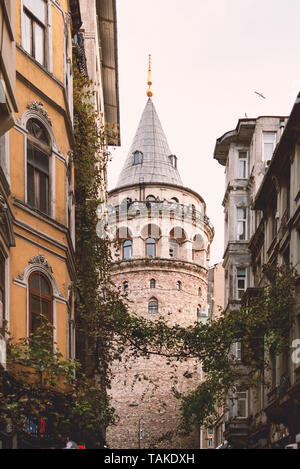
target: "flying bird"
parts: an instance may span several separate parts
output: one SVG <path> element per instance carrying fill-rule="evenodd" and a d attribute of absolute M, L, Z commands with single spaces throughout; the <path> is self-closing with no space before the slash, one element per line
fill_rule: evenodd
<path fill-rule="evenodd" d="M 259 96 L 264 99 L 266 99 L 266 97 L 262 95 L 263 94 L 256 92 L 258 91 L 254 91 L 254 93 L 255 93 Z"/>

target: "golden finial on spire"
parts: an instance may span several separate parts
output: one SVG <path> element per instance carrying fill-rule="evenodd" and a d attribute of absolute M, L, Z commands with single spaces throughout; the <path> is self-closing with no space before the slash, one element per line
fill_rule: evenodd
<path fill-rule="evenodd" d="M 150 99 L 153 95 L 153 93 L 151 89 L 152 82 L 152 78 L 151 61 L 151 54 L 149 54 L 149 62 L 148 75 L 148 79 L 147 83 L 149 87 L 147 91 L 147 95 Z"/>

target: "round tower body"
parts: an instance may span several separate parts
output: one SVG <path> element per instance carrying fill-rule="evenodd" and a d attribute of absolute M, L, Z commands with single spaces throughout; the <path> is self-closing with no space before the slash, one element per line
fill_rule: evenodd
<path fill-rule="evenodd" d="M 206 215 L 206 204 L 200 195 L 182 185 L 177 169 L 177 158 L 169 153 L 163 163 L 161 154 L 157 160 L 154 151 L 148 153 L 141 136 L 132 146 L 121 177 L 121 185 L 109 193 L 109 207 L 114 216 L 115 236 L 120 244 L 114 255 L 114 266 L 112 272 L 112 280 L 127 295 L 128 309 L 152 321 L 163 318 L 171 325 L 189 326 L 208 319 L 207 294 L 209 253 L 213 235 L 213 229 Z M 129 359 L 114 364 L 111 397 L 119 419 L 118 425 L 108 428 L 107 441 L 110 448 L 177 448 L 188 449 L 199 448 L 199 433 L 184 436 L 177 432 L 180 413 L 180 401 L 175 397 L 173 390 L 184 394 L 196 388 L 202 379 L 201 366 L 198 360 L 190 359 L 182 363 L 171 361 L 161 355 L 152 355 L 146 358 Z M 151 124 L 148 109 L 146 123 L 141 122 L 139 127 L 147 135 L 150 146 L 149 128 L 153 130 L 152 145 L 155 138 L 155 125 Z M 152 176 L 160 163 L 162 168 L 156 183 Z M 159 147 L 158 142 L 154 142 L 154 146 Z M 141 165 L 137 170 L 136 165 Z"/>

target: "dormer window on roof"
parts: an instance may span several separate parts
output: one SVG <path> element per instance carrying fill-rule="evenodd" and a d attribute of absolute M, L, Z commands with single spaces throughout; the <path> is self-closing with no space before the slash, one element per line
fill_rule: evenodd
<path fill-rule="evenodd" d="M 169 160 L 171 164 L 174 168 L 177 168 L 177 157 L 174 155 L 169 155 Z"/>
<path fill-rule="evenodd" d="M 134 154 L 134 160 L 133 164 L 135 165 L 142 164 L 143 158 L 143 153 L 139 151 L 135 151 Z"/>

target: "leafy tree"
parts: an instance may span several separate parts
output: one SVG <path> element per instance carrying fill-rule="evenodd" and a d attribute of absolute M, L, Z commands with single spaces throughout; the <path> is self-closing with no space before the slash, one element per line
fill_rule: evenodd
<path fill-rule="evenodd" d="M 76 377 L 79 365 L 76 361 L 64 360 L 62 354 L 53 348 L 53 326 L 44 319 L 39 327 L 28 338 L 17 341 L 7 338 L 7 371 L 2 369 L 0 375 L 0 427 L 5 428 L 10 425 L 12 431 L 24 436 L 28 433 L 29 423 L 33 421 L 38 427 L 42 418 L 45 423 L 45 429 L 37 435 L 41 442 L 49 439 L 62 448 L 66 442 L 67 438 L 75 439 L 90 444 L 95 445 L 99 439 L 93 436 L 99 434 L 102 427 L 107 422 L 103 422 L 104 412 L 99 417 L 99 407 L 103 408 L 103 402 L 98 403 L 96 390 L 90 380 L 82 374 L 80 378 Z M 2 334 L 8 335 L 7 331 L 3 330 Z M 111 416 L 107 416 L 107 420 L 111 421 Z"/>

